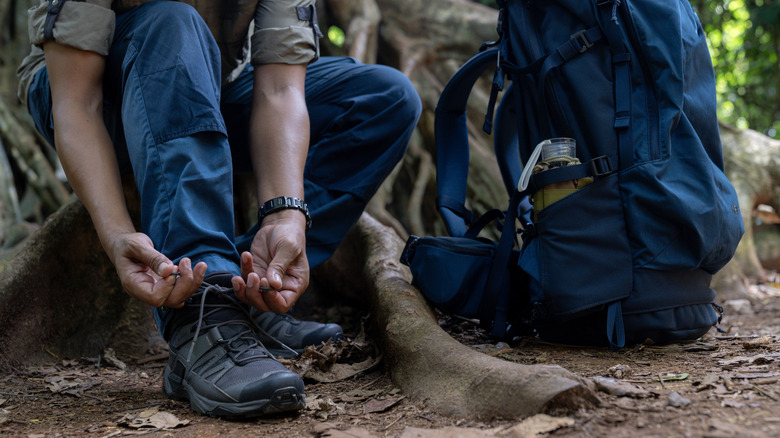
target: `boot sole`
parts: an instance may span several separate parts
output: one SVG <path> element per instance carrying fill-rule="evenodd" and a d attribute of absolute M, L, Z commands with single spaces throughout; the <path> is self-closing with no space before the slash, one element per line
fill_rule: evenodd
<path fill-rule="evenodd" d="M 193 391 L 186 382 L 176 385 L 172 384 L 169 379 L 170 370 L 166 368 L 163 387 L 163 391 L 167 397 L 176 400 L 189 402 L 192 411 L 200 414 L 228 419 L 241 419 L 273 414 L 300 410 L 305 407 L 305 393 L 295 386 L 287 386 L 276 389 L 268 399 L 262 399 L 239 403 L 229 403 L 211 400 Z"/>

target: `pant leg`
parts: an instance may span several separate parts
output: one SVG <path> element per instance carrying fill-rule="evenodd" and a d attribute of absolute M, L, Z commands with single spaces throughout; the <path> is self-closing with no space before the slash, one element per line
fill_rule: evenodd
<path fill-rule="evenodd" d="M 356 223 L 367 203 L 402 157 L 421 112 L 420 99 L 410 82 L 402 73 L 390 67 L 379 65 L 364 65 L 351 58 L 324 57 L 308 67 L 306 79 L 306 101 L 310 117 L 310 145 L 304 175 L 305 197 L 312 216 L 312 227 L 307 236 L 307 254 L 311 267 L 316 266 L 330 257 L 351 227 Z M 239 167 L 239 163 L 249 163 L 248 145 L 248 107 L 251 103 L 251 72 L 245 72 L 236 82 L 223 89 L 223 112 L 227 124 L 237 170 L 250 170 L 247 166 Z M 239 249 L 247 248 L 256 230 L 257 225 L 236 240 Z"/>
<path fill-rule="evenodd" d="M 238 255 L 234 243 L 232 167 L 224 122 L 219 110 L 220 90 L 220 58 L 218 49 L 208 29 L 194 9 L 182 3 L 165 1 L 147 3 L 117 17 L 114 42 L 108 56 L 104 81 L 104 119 L 115 147 L 121 171 L 133 171 L 141 199 L 141 230 L 151 238 L 156 248 L 174 261 L 189 256 L 194 262 L 205 261 L 208 265 L 208 272 L 225 271 L 240 273 Z M 30 111 L 38 129 L 53 144 L 53 125 L 51 117 L 51 96 L 46 68 L 38 73 L 29 90 Z M 172 316 L 172 310 L 154 309 L 161 332 Z"/>
<path fill-rule="evenodd" d="M 238 273 L 238 255 L 233 242 L 234 235 L 232 167 L 224 122 L 219 110 L 220 88 L 220 56 L 217 46 L 204 22 L 192 7 L 178 2 L 149 2 L 117 17 L 115 39 L 109 55 L 104 79 L 108 125 L 113 132 L 117 146 L 124 142 L 141 197 L 141 228 L 153 241 L 157 249 L 176 262 L 186 256 L 195 261 L 208 262 L 208 272 L 225 270 Z"/>

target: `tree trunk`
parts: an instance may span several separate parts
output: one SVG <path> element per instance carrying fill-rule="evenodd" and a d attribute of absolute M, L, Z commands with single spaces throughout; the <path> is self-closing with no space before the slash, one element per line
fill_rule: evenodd
<path fill-rule="evenodd" d="M 772 241 L 762 242 L 763 261 L 759 258 L 753 231 L 758 205 L 768 205 L 776 211 L 780 208 L 780 193 L 777 189 L 780 184 L 780 141 L 772 139 L 753 130 L 743 130 L 721 123 L 720 128 L 727 176 L 735 187 L 739 200 L 742 217 L 745 225 L 745 233 L 736 252 L 734 259 L 714 278 L 713 287 L 728 297 L 744 295 L 748 282 L 764 282 L 766 278 L 764 264 L 770 264 L 777 250 L 772 248 Z"/>

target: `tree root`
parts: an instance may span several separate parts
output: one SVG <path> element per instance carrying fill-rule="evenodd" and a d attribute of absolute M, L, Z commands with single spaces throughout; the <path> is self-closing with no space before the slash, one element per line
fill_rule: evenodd
<path fill-rule="evenodd" d="M 588 381 L 558 366 L 538 365 L 522 365 L 489 356 L 475 351 L 457 342 L 439 327 L 436 317 L 417 289 L 411 285 L 409 271 L 398 262 L 403 242 L 390 230 L 365 213 L 332 259 L 317 271 L 317 275 L 328 276 L 330 282 L 346 287 L 369 287 L 363 293 L 371 303 L 382 338 L 384 353 L 392 378 L 404 393 L 423 399 L 433 409 L 445 415 L 472 419 L 515 418 L 528 416 L 541 412 L 568 412 L 597 405 L 599 401 Z"/>
<path fill-rule="evenodd" d="M 79 200 L 74 200 L 56 212 L 24 243 L 14 250 L 0 257 L 0 357 L 0 370 L 22 364 L 30 364 L 57 357 L 76 358 L 86 356 L 94 357 L 109 345 L 124 356 L 139 355 L 160 342 L 149 307 L 133 299 L 123 291 L 112 264 L 102 249 L 93 225 L 86 210 Z M 131 210 L 139 203 L 131 202 Z"/>

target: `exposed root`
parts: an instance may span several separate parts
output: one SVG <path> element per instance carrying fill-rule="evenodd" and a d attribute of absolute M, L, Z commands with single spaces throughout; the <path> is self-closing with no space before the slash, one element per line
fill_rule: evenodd
<path fill-rule="evenodd" d="M 443 414 L 458 417 L 478 419 L 525 417 L 536 413 L 554 411 L 571 411 L 597 404 L 598 399 L 587 381 L 558 366 L 536 365 L 522 365 L 489 356 L 475 351 L 457 342 L 439 327 L 435 315 L 417 289 L 410 285 L 410 273 L 398 260 L 403 242 L 392 231 L 368 215 L 364 215 L 324 270 L 317 271 L 325 275 L 353 279 L 364 276 L 368 281 L 356 281 L 357 284 L 369 285 L 369 291 L 364 291 L 372 305 L 393 380 L 406 394 L 426 400 L 430 407 Z"/>

